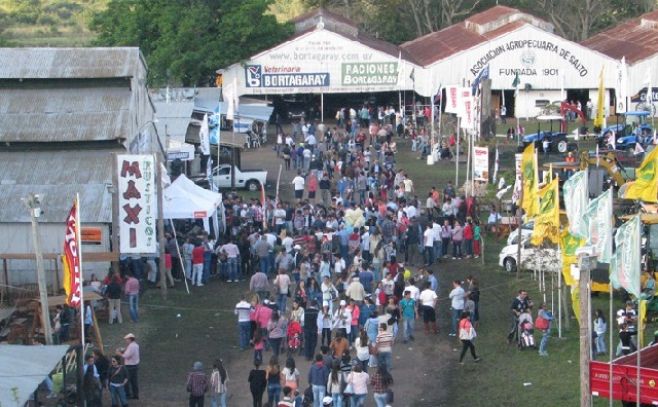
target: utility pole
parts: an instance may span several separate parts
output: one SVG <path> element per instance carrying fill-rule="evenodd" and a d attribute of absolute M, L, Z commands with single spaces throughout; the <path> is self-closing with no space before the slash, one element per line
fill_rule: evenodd
<path fill-rule="evenodd" d="M 523 171 L 520 171 L 520 181 L 521 189 L 517 207 L 516 211 L 517 221 L 517 254 L 516 277 L 518 279 L 520 279 L 521 264 L 522 230 L 522 208 L 524 196 L 524 189 L 523 184 L 524 180 Z"/>
<path fill-rule="evenodd" d="M 579 357 L 580 371 L 581 407 L 590 407 L 592 402 L 591 398 L 589 366 L 590 360 L 590 348 L 591 334 L 589 321 L 590 317 L 589 312 L 590 290 L 590 270 L 596 263 L 596 256 L 591 257 L 586 255 L 580 257 L 579 272 L 580 270 L 579 283 L 579 295 L 580 317 L 579 331 L 580 337 L 580 348 Z"/>
<path fill-rule="evenodd" d="M 30 214 L 31 220 L 33 242 L 35 254 L 37 272 L 37 276 L 41 309 L 41 316 L 46 345 L 53 345 L 53 340 L 50 322 L 47 289 L 47 282 L 46 282 L 40 238 L 38 231 L 38 218 L 41 213 L 41 209 L 40 196 L 36 194 L 31 194 L 26 198 L 22 198 Z"/>

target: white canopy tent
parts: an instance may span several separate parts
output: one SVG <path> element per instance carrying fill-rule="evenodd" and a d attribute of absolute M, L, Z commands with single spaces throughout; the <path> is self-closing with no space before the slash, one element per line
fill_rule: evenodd
<path fill-rule="evenodd" d="M 23 406 L 29 399 L 40 384 L 54 369 L 69 349 L 69 345 L 30 346 L 20 345 L 0 345 L 0 406 Z"/>
<path fill-rule="evenodd" d="M 163 216 L 164 219 L 203 219 L 205 229 L 209 232 L 209 220 L 216 212 L 222 201 L 222 194 L 207 190 L 197 185 L 182 174 L 179 177 L 164 189 Z M 217 230 L 217 226 L 215 223 L 215 230 Z"/>

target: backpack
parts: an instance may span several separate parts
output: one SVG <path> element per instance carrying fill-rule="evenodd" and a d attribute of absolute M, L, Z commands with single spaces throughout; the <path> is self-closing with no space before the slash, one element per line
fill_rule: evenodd
<path fill-rule="evenodd" d="M 538 316 L 535 321 L 535 325 L 534 323 L 535 328 L 536 328 L 540 330 L 547 330 L 549 327 L 549 321 L 546 319 L 539 316 Z"/>

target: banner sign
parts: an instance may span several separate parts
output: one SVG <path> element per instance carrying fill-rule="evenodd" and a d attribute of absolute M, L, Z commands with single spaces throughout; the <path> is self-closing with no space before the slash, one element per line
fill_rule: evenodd
<path fill-rule="evenodd" d="M 248 65 L 245 67 L 246 83 L 247 88 L 258 87 L 272 88 L 285 87 L 295 88 L 300 87 L 328 87 L 330 84 L 330 74 L 327 72 L 311 73 L 301 73 L 299 67 L 292 67 L 288 70 L 284 69 L 277 70 L 277 73 L 264 73 L 262 65 Z"/>
<path fill-rule="evenodd" d="M 519 153 L 515 155 L 515 180 L 512 198 L 512 203 L 516 203 L 519 201 L 522 189 L 521 178 L 521 166 L 523 154 Z"/>
<path fill-rule="evenodd" d="M 473 164 L 473 180 L 480 181 L 489 182 L 489 175 L 488 171 L 489 167 L 489 152 L 488 147 L 474 147 Z"/>
<path fill-rule="evenodd" d="M 445 113 L 451 113 L 456 114 L 460 112 L 459 106 L 459 102 L 458 98 L 459 86 L 446 86 L 446 100 Z"/>
<path fill-rule="evenodd" d="M 75 202 L 70 211 L 66 221 L 66 229 L 64 246 L 63 267 L 64 278 L 63 279 L 63 284 L 66 294 L 66 301 L 68 305 L 75 308 L 79 306 L 82 296 L 82 281 L 78 249 L 79 250 L 77 235 L 78 226 L 77 211 L 77 206 Z"/>
<path fill-rule="evenodd" d="M 398 81 L 398 62 L 373 63 L 369 62 L 367 63 L 342 63 L 342 86 L 384 85 L 396 85 Z"/>
<path fill-rule="evenodd" d="M 475 124 L 474 119 L 474 100 L 472 96 L 470 88 L 466 87 L 467 88 L 460 88 L 458 96 L 459 104 L 459 109 L 458 116 L 461 117 L 461 129 L 473 129 Z"/>
<path fill-rule="evenodd" d="M 153 155 L 117 155 L 119 216 L 120 253 L 155 253 L 157 240 L 155 231 L 156 215 L 156 201 L 155 164 Z"/>

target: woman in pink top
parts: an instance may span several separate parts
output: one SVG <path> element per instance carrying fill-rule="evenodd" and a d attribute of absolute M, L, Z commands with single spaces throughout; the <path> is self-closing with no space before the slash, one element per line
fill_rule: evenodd
<path fill-rule="evenodd" d="M 361 366 L 357 364 L 349 374 L 347 377 L 347 383 L 352 386 L 352 391 L 353 391 L 350 405 L 354 407 L 360 407 L 364 406 L 365 400 L 367 396 L 368 392 L 369 376 L 367 373 L 363 372 Z"/>
<path fill-rule="evenodd" d="M 316 199 L 316 194 L 318 187 L 318 180 L 316 174 L 315 176 L 315 172 L 311 171 L 307 179 L 308 197 L 309 201 L 316 202 L 315 197 Z"/>

